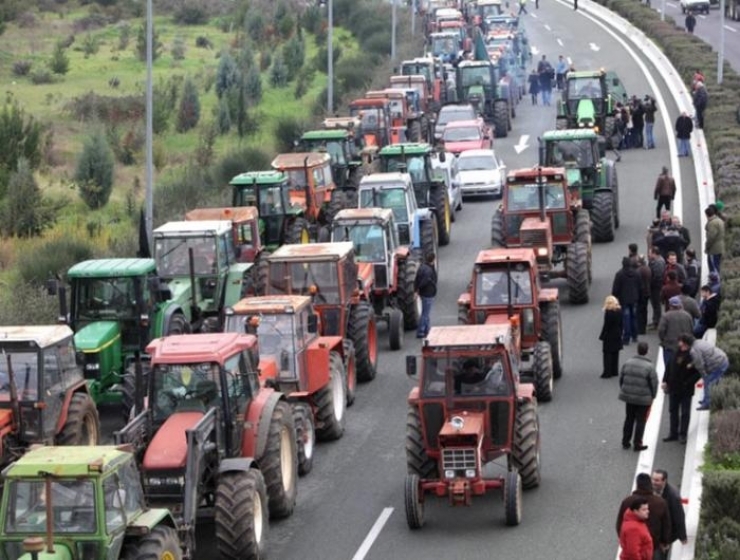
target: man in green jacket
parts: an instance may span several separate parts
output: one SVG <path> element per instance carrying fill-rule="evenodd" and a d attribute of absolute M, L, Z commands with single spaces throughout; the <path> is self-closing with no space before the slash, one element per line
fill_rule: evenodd
<path fill-rule="evenodd" d="M 635 452 L 643 451 L 648 448 L 642 441 L 650 407 L 656 395 L 659 384 L 657 374 L 652 362 L 647 356 L 649 348 L 647 342 L 639 342 L 637 346 L 637 355 L 627 360 L 622 367 L 620 375 L 620 390 L 619 399 L 626 403 L 626 415 L 623 427 L 622 446 L 625 450 L 630 448 L 630 438 L 633 442 L 633 448 Z"/>
<path fill-rule="evenodd" d="M 715 204 L 710 204 L 705 210 L 705 214 L 707 218 L 707 222 L 705 226 L 706 235 L 705 248 L 705 253 L 707 257 L 709 272 L 715 272 L 720 273 L 720 262 L 725 249 L 724 235 L 725 233 L 725 224 L 718 214 Z"/>

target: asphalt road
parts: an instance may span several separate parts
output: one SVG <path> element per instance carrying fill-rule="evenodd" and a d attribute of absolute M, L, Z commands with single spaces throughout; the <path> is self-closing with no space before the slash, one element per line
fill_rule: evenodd
<path fill-rule="evenodd" d="M 270 559 L 328 560 L 461 558 L 468 559 L 498 558 L 585 560 L 614 558 L 617 546 L 614 523 L 619 501 L 631 490 L 638 454 L 620 449 L 623 411 L 616 380 L 601 380 L 601 346 L 597 339 L 602 320 L 601 305 L 630 242 L 638 242 L 644 253 L 646 227 L 654 214 L 653 187 L 661 166 L 670 164 L 663 119 L 667 117 L 669 132 L 677 112 L 669 99 L 656 127 L 657 150 L 624 150 L 619 168 L 622 225 L 613 243 L 594 246 L 594 278 L 589 305 L 573 306 L 567 303 L 567 288 L 560 283 L 564 331 L 565 373 L 557 383 L 553 402 L 540 406 L 543 470 L 541 487 L 525 493 L 522 524 L 515 528 L 505 527 L 501 495 L 496 493 L 474 500 L 473 507 L 451 509 L 445 501 L 428 498 L 426 527 L 412 533 L 406 526 L 403 501 L 406 396 L 414 383 L 405 377 L 404 355 L 419 351 L 419 342 L 408 332 L 403 351 L 390 353 L 384 336 L 378 378 L 360 387 L 355 405 L 349 410 L 346 433 L 340 441 L 318 446 L 313 472 L 299 481 L 298 504 L 293 517 L 271 524 L 268 549 Z M 624 80 L 628 93 L 666 93 L 662 83 L 655 92 L 641 69 L 621 44 L 585 16 L 562 3 L 543 1 L 541 10 L 532 10 L 524 20 L 538 59 L 544 52 L 551 61 L 561 54 L 570 58 L 579 70 L 603 67 L 615 70 Z M 489 225 L 497 200 L 467 202 L 453 229 L 451 245 L 441 248 L 439 290 L 433 312 L 433 324 L 455 324 L 457 296 L 465 289 L 477 251 L 489 245 Z M 520 105 L 511 136 L 494 141 L 496 149 L 510 169 L 536 164 L 536 136 L 555 125 L 555 107 L 531 106 L 526 97 Z M 684 221 L 698 240 L 698 205 L 690 162 L 678 159 L 682 166 L 672 172 L 682 174 Z M 668 469 L 672 481 L 680 482 L 683 446 L 660 443 L 655 464 Z M 198 558 L 216 550 L 209 538 L 209 525 L 200 530 Z M 652 356 L 657 348 L 657 338 L 648 334 Z M 622 360 L 636 350 L 633 344 L 622 355 Z M 517 154 L 514 145 L 529 145 Z"/>

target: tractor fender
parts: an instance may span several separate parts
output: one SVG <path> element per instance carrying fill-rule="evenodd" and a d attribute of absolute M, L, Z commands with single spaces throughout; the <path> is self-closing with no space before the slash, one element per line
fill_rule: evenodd
<path fill-rule="evenodd" d="M 163 525 L 176 529 L 179 527 L 176 521 L 169 510 L 160 508 L 147 509 L 144 514 L 137 517 L 127 526 L 126 534 L 144 534 L 155 527 Z M 229 461 L 229 458 L 224 461 Z"/>
<path fill-rule="evenodd" d="M 418 386 L 416 386 L 411 389 L 407 398 L 408 405 L 409 404 L 415 404 L 417 403 L 419 399 L 419 395 L 420 391 Z"/>
<path fill-rule="evenodd" d="M 534 384 L 530 383 L 520 383 L 517 387 L 517 400 L 521 402 L 524 401 L 532 401 L 535 397 L 535 389 Z"/>
<path fill-rule="evenodd" d="M 538 302 L 542 303 L 547 302 L 558 301 L 558 288 L 541 288 L 538 295 Z"/>
<path fill-rule="evenodd" d="M 247 472 L 252 469 L 257 467 L 256 460 L 252 457 L 237 457 L 233 458 L 225 458 L 221 460 L 218 466 L 218 474 L 221 474 L 231 472 Z"/>
<path fill-rule="evenodd" d="M 400 260 L 404 260 L 409 257 L 411 252 L 409 246 L 402 246 L 395 249 L 393 254 L 396 259 Z"/>
<path fill-rule="evenodd" d="M 66 423 L 70 403 L 74 394 L 79 393 L 90 395 L 87 385 L 84 381 L 79 381 L 66 390 L 62 406 L 58 420 L 56 425 L 55 434 L 59 434 Z"/>
<path fill-rule="evenodd" d="M 269 430 L 270 419 L 277 404 L 283 397 L 282 393 L 279 393 L 270 388 L 263 387 L 249 405 L 246 414 L 242 444 L 242 456 L 261 457 L 264 452 L 266 446 Z"/>
<path fill-rule="evenodd" d="M 464 292 L 458 297 L 457 304 L 460 306 L 465 306 L 469 307 L 471 302 L 471 296 L 470 292 Z"/>
<path fill-rule="evenodd" d="M 329 382 L 330 360 L 330 352 L 337 351 L 341 356 L 342 352 L 342 337 L 319 337 L 307 346 L 306 352 L 307 374 L 308 385 L 306 389 L 307 393 L 314 393 L 327 386 Z"/>
<path fill-rule="evenodd" d="M 431 219 L 431 214 L 429 209 L 425 208 L 426 209 L 418 209 L 414 211 L 411 229 L 411 246 L 416 249 L 420 248 L 421 230 L 421 224 L 423 221 Z"/>
<path fill-rule="evenodd" d="M 168 329 L 171 320 L 174 315 L 179 313 L 186 316 L 182 307 L 178 303 L 170 302 L 158 315 L 153 334 L 152 339 L 160 338 L 164 336 Z"/>

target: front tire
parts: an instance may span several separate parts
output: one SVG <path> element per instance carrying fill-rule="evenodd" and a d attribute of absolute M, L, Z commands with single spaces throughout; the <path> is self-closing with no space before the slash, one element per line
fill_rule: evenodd
<path fill-rule="evenodd" d="M 177 532 L 174 528 L 164 525 L 158 525 L 151 529 L 149 533 L 126 545 L 121 558 L 124 560 L 159 560 L 165 558 L 169 560 L 181 560 L 183 557 Z"/>
<path fill-rule="evenodd" d="M 451 210 L 449 200 L 444 185 L 432 185 L 431 200 L 434 209 L 434 213 L 437 221 L 437 227 L 438 241 L 440 246 L 445 246 L 450 243 L 451 231 Z"/>
<path fill-rule="evenodd" d="M 330 356 L 330 368 L 328 384 L 316 393 L 314 403 L 316 407 L 317 433 L 317 439 L 324 441 L 335 440 L 341 438 L 344 432 L 345 425 L 346 399 L 346 383 L 344 365 L 341 356 L 336 352 L 331 351 Z"/>
<path fill-rule="evenodd" d="M 576 242 L 569 245 L 567 250 L 566 263 L 566 271 L 570 302 L 574 304 L 586 304 L 589 300 L 589 276 L 590 278 L 588 247 L 585 243 L 580 243 Z"/>
<path fill-rule="evenodd" d="M 520 524 L 522 515 L 522 480 L 517 471 L 510 471 L 506 473 L 504 480 L 504 499 L 505 521 L 507 526 L 516 526 Z"/>
<path fill-rule="evenodd" d="M 222 473 L 219 478 L 215 499 L 215 516 L 214 520 L 217 548 L 222 558 L 233 558 L 258 560 L 264 558 L 269 525 L 268 520 L 268 499 L 263 475 L 256 468 L 248 471 Z"/>
<path fill-rule="evenodd" d="M 405 448 L 406 452 L 407 474 L 415 474 L 422 479 L 430 479 L 437 478 L 436 473 L 437 467 L 436 463 L 428 456 L 424 442 L 419 411 L 416 406 L 410 406 L 407 413 L 406 428 L 406 439 Z"/>
<path fill-rule="evenodd" d="M 541 479 L 540 447 L 539 426 L 536 403 L 535 401 L 526 401 L 519 405 L 516 414 L 512 451 L 509 457 L 509 465 L 512 470 L 516 469 L 521 476 L 523 489 L 530 489 L 539 486 Z"/>
<path fill-rule="evenodd" d="M 394 351 L 402 348 L 404 335 L 403 315 L 401 311 L 397 309 L 392 309 L 389 311 L 388 322 L 388 327 L 389 343 L 390 349 Z"/>
<path fill-rule="evenodd" d="M 97 409 L 91 397 L 87 393 L 79 392 L 73 395 L 68 408 L 66 421 L 56 438 L 58 445 L 67 446 L 92 446 L 97 445 L 100 439 L 100 422 Z"/>
<path fill-rule="evenodd" d="M 269 508 L 270 518 L 275 519 L 284 518 L 291 515 L 295 506 L 297 491 L 297 465 L 296 434 L 293 417 L 293 412 L 289 404 L 285 402 L 278 402 L 273 410 L 269 426 L 266 446 L 262 456 L 257 459 L 264 478 L 269 499 Z M 260 421 L 268 421 L 264 418 Z"/>
<path fill-rule="evenodd" d="M 422 528 L 424 524 L 424 503 L 422 499 L 420 487 L 420 481 L 418 475 L 414 474 L 408 474 L 405 479 L 404 494 L 405 510 L 408 525 L 410 529 L 415 530 Z"/>
<path fill-rule="evenodd" d="M 316 439 L 315 427 L 311 407 L 304 403 L 295 403 L 293 406 L 293 415 L 296 432 L 298 471 L 298 476 L 303 476 L 311 472 L 313 465 L 313 461 Z"/>
<path fill-rule="evenodd" d="M 311 236 L 308 221 L 301 217 L 297 217 L 290 225 L 286 234 L 285 244 L 306 244 L 311 242 Z"/>
<path fill-rule="evenodd" d="M 493 112 L 493 116 L 494 134 L 496 138 L 500 138 L 508 136 L 509 126 L 508 104 L 504 101 L 494 101 Z"/>

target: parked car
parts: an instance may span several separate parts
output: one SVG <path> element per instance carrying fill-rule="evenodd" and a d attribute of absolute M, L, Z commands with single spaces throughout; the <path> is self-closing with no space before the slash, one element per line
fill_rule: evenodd
<path fill-rule="evenodd" d="M 460 180 L 457 159 L 452 153 L 446 152 L 443 162 L 435 151 L 432 156 L 432 166 L 434 174 L 442 177 L 445 183 L 447 190 L 451 212 L 451 220 L 455 221 L 457 212 L 461 211 L 463 207 L 462 191 L 460 187 Z"/>
<path fill-rule="evenodd" d="M 710 0 L 680 0 L 680 5 L 682 13 L 692 12 L 696 14 L 700 13 L 709 14 L 710 8 Z"/>
<path fill-rule="evenodd" d="M 476 119 L 477 115 L 472 105 L 465 104 L 463 105 L 446 105 L 439 111 L 435 125 L 434 136 L 436 142 L 441 140 L 445 128 L 448 123 L 455 121 Z"/>
<path fill-rule="evenodd" d="M 478 149 L 464 151 L 457 159 L 458 173 L 462 196 L 481 195 L 489 195 L 502 196 L 503 188 L 506 175 L 506 167 L 492 149 Z"/>
<path fill-rule="evenodd" d="M 442 137 L 442 141 L 445 151 L 451 152 L 457 156 L 465 151 L 475 149 L 491 149 L 493 146 L 493 135 L 491 130 L 481 119 L 461 121 L 455 121 L 448 124 L 445 129 Z"/>

